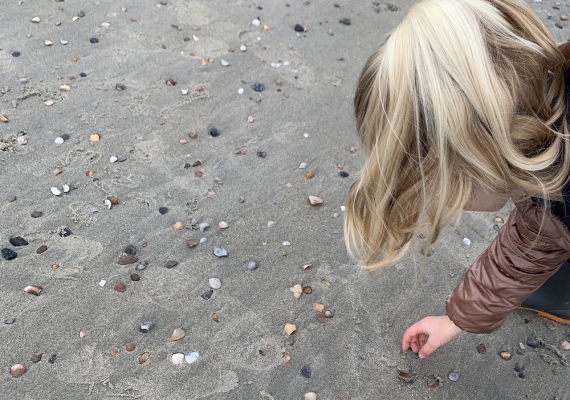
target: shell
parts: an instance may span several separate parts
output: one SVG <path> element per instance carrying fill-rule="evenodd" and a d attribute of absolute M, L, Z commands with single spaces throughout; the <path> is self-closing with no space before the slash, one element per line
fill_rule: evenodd
<path fill-rule="evenodd" d="M 59 90 L 64 91 L 70 91 L 71 89 L 72 88 L 68 85 L 64 84 L 59 87 Z"/>
<path fill-rule="evenodd" d="M 500 217 L 496 216 L 498 217 L 495 217 L 493 221 L 495 225 L 499 225 L 499 226 L 503 224 L 504 222 L 504 220 Z"/>
<path fill-rule="evenodd" d="M 195 362 L 196 362 L 199 357 L 199 353 L 197 352 L 187 352 L 184 356 L 186 363 L 191 364 Z"/>
<path fill-rule="evenodd" d="M 283 354 L 283 361 L 284 363 L 288 363 L 291 359 L 291 355 L 287 353 Z"/>
<path fill-rule="evenodd" d="M 287 334 L 287 335 L 291 335 L 296 332 L 297 329 L 295 324 L 294 324 L 289 323 L 284 326 L 284 329 Z"/>
<path fill-rule="evenodd" d="M 570 350 L 570 344 L 569 342 L 565 340 L 566 341 L 562 341 L 560 344 L 563 349 L 567 351 L 568 350 Z"/>
<path fill-rule="evenodd" d="M 118 351 L 117 349 L 113 348 L 111 350 L 110 348 L 109 354 L 113 357 L 117 355 Z"/>
<path fill-rule="evenodd" d="M 302 267 L 301 265 L 301 270 L 304 271 L 311 267 L 313 265 L 310 263 L 306 264 L 305 263 Z"/>
<path fill-rule="evenodd" d="M 143 364 L 147 362 L 148 361 L 150 357 L 150 353 L 146 352 L 140 355 L 138 360 L 139 364 Z"/>
<path fill-rule="evenodd" d="M 177 341 L 185 337 L 186 334 L 184 330 L 180 328 L 176 328 L 171 335 L 170 338 L 171 341 Z"/>
<path fill-rule="evenodd" d="M 216 278 L 210 278 L 209 280 L 209 284 L 212 289 L 220 289 L 222 284 L 221 283 L 220 279 Z"/>
<path fill-rule="evenodd" d="M 110 197 L 106 197 L 108 198 L 106 199 L 110 201 L 112 205 L 118 205 L 119 203 L 119 199 L 115 196 L 108 196 Z"/>
<path fill-rule="evenodd" d="M 318 312 L 323 312 L 325 308 L 325 306 L 321 303 L 316 302 L 312 304 L 312 309 Z"/>
<path fill-rule="evenodd" d="M 31 21 L 35 23 L 39 23 L 41 21 L 39 17 L 33 17 Z"/>
<path fill-rule="evenodd" d="M 511 356 L 511 353 L 507 351 L 501 351 L 500 350 L 499 355 L 502 359 L 506 361 L 510 360 Z"/>
<path fill-rule="evenodd" d="M 70 190 L 70 186 L 66 184 L 65 184 L 61 187 L 63 188 L 63 192 L 68 193 Z"/>
<path fill-rule="evenodd" d="M 306 286 L 302 288 L 302 292 L 305 294 L 311 294 L 312 292 L 312 288 L 310 286 Z"/>
<path fill-rule="evenodd" d="M 125 350 L 128 352 L 132 352 L 137 347 L 134 344 L 130 343 L 129 343 L 125 345 Z"/>
<path fill-rule="evenodd" d="M 410 383 L 413 381 L 414 377 L 411 373 L 404 371 L 399 371 L 398 378 L 399 376 L 399 379 L 406 383 Z"/>
<path fill-rule="evenodd" d="M 313 171 L 312 170 L 308 170 L 305 174 L 304 177 L 307 179 L 312 179 L 315 175 Z"/>
<path fill-rule="evenodd" d="M 207 229 L 210 225 L 208 223 L 204 222 L 202 223 L 200 223 L 199 226 L 200 231 L 203 231 Z"/>
<path fill-rule="evenodd" d="M 326 321 L 326 320 L 325 316 L 323 312 L 317 312 L 316 315 L 316 319 L 321 323 L 325 323 Z"/>
<path fill-rule="evenodd" d="M 170 359 L 170 362 L 175 365 L 182 365 L 184 361 L 185 357 L 183 353 L 176 353 L 172 355 Z"/>
<path fill-rule="evenodd" d="M 91 136 L 90 134 L 89 140 L 92 142 L 98 142 L 100 140 L 100 136 L 97 134 L 92 134 Z"/>
<path fill-rule="evenodd" d="M 309 392 L 304 395 L 304 400 L 317 400 L 317 394 L 314 392 Z"/>
<path fill-rule="evenodd" d="M 324 313 L 324 316 L 327 318 L 332 318 L 333 315 L 331 311 L 330 310 L 326 310 Z"/>
<path fill-rule="evenodd" d="M 218 323 L 219 321 L 219 316 L 217 312 L 215 312 L 211 315 L 211 319 L 215 322 Z"/>
<path fill-rule="evenodd" d="M 104 202 L 104 203 L 108 209 L 111 209 L 112 205 L 111 201 L 107 199 Z"/>
<path fill-rule="evenodd" d="M 52 100 L 48 100 L 43 103 L 47 106 L 50 106 L 54 104 L 54 101 Z"/>
<path fill-rule="evenodd" d="M 62 195 L 61 194 L 61 191 L 59 189 L 55 187 L 51 187 L 51 191 L 53 195 L 58 196 Z"/>
<path fill-rule="evenodd" d="M 86 332 L 82 330 L 79 332 L 79 337 L 82 338 L 84 338 L 86 336 Z"/>
<path fill-rule="evenodd" d="M 43 354 L 44 353 L 33 353 L 31 357 L 30 356 L 30 361 L 34 362 L 32 363 L 36 363 L 40 361 L 41 361 Z"/>
<path fill-rule="evenodd" d="M 27 372 L 27 368 L 24 365 L 20 364 L 14 364 L 10 369 L 10 375 L 15 378 L 20 377 L 26 373 Z"/>
<path fill-rule="evenodd" d="M 228 228 L 229 224 L 227 222 L 223 221 L 222 221 L 220 222 L 219 222 L 218 226 L 220 229 L 224 229 Z"/>
<path fill-rule="evenodd" d="M 173 226 L 174 230 L 179 231 L 183 229 L 184 229 L 185 225 L 184 222 L 180 221 L 177 221 Z"/>
<path fill-rule="evenodd" d="M 300 298 L 303 292 L 303 289 L 301 285 L 299 284 L 297 284 L 290 288 L 290 290 L 293 294 L 295 298 Z"/>
<path fill-rule="evenodd" d="M 25 292 L 39 296 L 43 290 L 42 287 L 34 285 L 30 286 L 27 286 L 24 290 Z"/>
<path fill-rule="evenodd" d="M 322 204 L 323 202 L 324 201 L 320 198 L 315 196 L 309 196 L 308 198 L 310 203 L 312 206 L 316 206 Z"/>

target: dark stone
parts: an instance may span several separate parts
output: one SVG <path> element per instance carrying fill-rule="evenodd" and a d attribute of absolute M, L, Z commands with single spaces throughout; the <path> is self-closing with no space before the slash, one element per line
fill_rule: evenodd
<path fill-rule="evenodd" d="M 9 202 L 12 202 L 16 200 L 17 198 L 16 196 L 12 195 L 8 195 L 6 199 L 8 203 Z"/>
<path fill-rule="evenodd" d="M 493 229 L 497 232 L 499 232 L 500 228 L 498 225 L 493 225 Z"/>
<path fill-rule="evenodd" d="M 84 11 L 80 11 L 77 15 L 78 16 L 81 18 L 82 18 L 86 15 Z"/>
<path fill-rule="evenodd" d="M 516 372 L 520 372 L 521 370 L 521 368 L 518 363 L 516 365 L 515 363 L 514 370 Z"/>
<path fill-rule="evenodd" d="M 525 372 L 520 372 L 518 375 L 519 378 L 523 379 L 527 376 L 523 373 Z"/>
<path fill-rule="evenodd" d="M 340 23 L 344 25 L 348 25 L 347 26 L 351 25 L 351 23 L 350 19 L 346 18 L 343 18 L 339 20 L 339 24 Z"/>
<path fill-rule="evenodd" d="M 163 215 L 167 213 L 168 212 L 168 208 L 166 207 L 160 207 L 158 210 L 161 215 Z"/>
<path fill-rule="evenodd" d="M 56 360 L 57 354 L 53 354 L 49 359 L 48 361 L 50 364 L 54 364 Z"/>
<path fill-rule="evenodd" d="M 262 158 L 266 158 L 267 155 L 265 151 L 258 151 L 257 154 L 258 157 Z"/>
<path fill-rule="evenodd" d="M 539 345 L 538 341 L 534 338 L 530 337 L 531 338 L 528 338 L 526 342 L 527 346 L 531 347 L 532 348 L 537 348 Z"/>
<path fill-rule="evenodd" d="M 1 252 L 3 257 L 7 260 L 11 260 L 16 258 L 17 257 L 17 253 L 10 249 L 6 248 L 3 248 Z"/>
<path fill-rule="evenodd" d="M 63 237 L 67 237 L 73 234 L 73 232 L 67 227 L 61 227 L 58 232 L 59 236 L 63 238 Z"/>
<path fill-rule="evenodd" d="M 482 344 L 477 345 L 477 348 L 476 346 L 477 353 L 481 354 L 485 354 L 486 352 L 486 347 L 485 345 L 481 343 Z"/>
<path fill-rule="evenodd" d="M 191 164 L 190 163 L 186 163 L 184 166 L 185 169 L 189 169 L 191 166 Z"/>
<path fill-rule="evenodd" d="M 18 51 L 14 51 L 10 54 L 14 57 L 19 57 L 21 54 L 22 53 Z"/>
<path fill-rule="evenodd" d="M 96 182 L 101 180 L 98 178 L 93 178 L 93 182 Z"/>
<path fill-rule="evenodd" d="M 178 263 L 178 262 L 174 260 L 170 260 L 164 265 L 169 269 L 174 267 L 179 264 Z"/>
<path fill-rule="evenodd" d="M 209 133 L 212 137 L 216 137 L 219 136 L 219 132 L 216 127 L 215 129 L 214 127 L 210 129 Z"/>
<path fill-rule="evenodd" d="M 341 171 L 340 170 L 339 175 L 344 178 L 349 176 L 349 173 L 345 171 Z"/>
<path fill-rule="evenodd" d="M 208 300 L 212 297 L 213 291 L 213 289 L 212 291 L 211 289 L 207 291 L 202 294 L 201 296 L 204 300 Z"/>
<path fill-rule="evenodd" d="M 122 155 L 118 155 L 117 158 L 117 162 L 123 162 L 127 160 L 126 156 Z"/>
<path fill-rule="evenodd" d="M 60 137 L 65 141 L 69 140 L 70 139 L 70 135 L 68 134 L 62 134 Z"/>
<path fill-rule="evenodd" d="M 131 244 L 127 245 L 123 251 L 123 252 L 130 255 L 135 255 L 137 254 L 137 250 L 135 246 Z"/>
<path fill-rule="evenodd" d="M 263 91 L 264 87 L 264 85 L 263 84 L 259 82 L 255 82 L 252 86 L 252 89 L 257 92 L 259 92 Z"/>
<path fill-rule="evenodd" d="M 94 37 L 93 37 L 89 39 L 90 43 L 95 44 L 99 43 L 99 39 Z"/>
<path fill-rule="evenodd" d="M 9 317 L 11 318 L 4 319 L 3 322 L 5 324 L 13 324 L 15 321 L 15 317 Z"/>
<path fill-rule="evenodd" d="M 22 246 L 26 246 L 29 244 L 26 240 L 21 237 L 12 237 L 14 238 L 10 238 L 9 240 L 12 245 L 16 247 Z"/>
<path fill-rule="evenodd" d="M 36 251 L 37 254 L 41 254 L 48 250 L 48 247 L 45 245 L 43 245 L 39 247 Z"/>
<path fill-rule="evenodd" d="M 82 72 L 78 75 L 81 75 L 79 76 L 83 78 L 87 77 L 87 74 L 83 72 Z"/>
<path fill-rule="evenodd" d="M 525 350 L 523 350 L 519 348 L 515 350 L 517 351 L 516 352 L 517 354 L 522 356 L 523 354 L 524 356 Z"/>
<path fill-rule="evenodd" d="M 117 261 L 118 265 L 128 265 L 136 263 L 139 259 L 139 258 L 134 255 L 126 253 L 122 253 L 119 257 Z"/>
<path fill-rule="evenodd" d="M 130 275 L 130 279 L 133 281 L 139 281 L 140 279 L 140 275 L 134 273 Z"/>
<path fill-rule="evenodd" d="M 310 366 L 306 365 L 302 367 L 300 371 L 300 375 L 305 378 L 310 378 L 312 372 Z"/>
<path fill-rule="evenodd" d="M 297 32 L 304 32 L 305 30 L 305 28 L 301 25 L 299 24 L 297 24 L 294 26 L 294 30 Z"/>

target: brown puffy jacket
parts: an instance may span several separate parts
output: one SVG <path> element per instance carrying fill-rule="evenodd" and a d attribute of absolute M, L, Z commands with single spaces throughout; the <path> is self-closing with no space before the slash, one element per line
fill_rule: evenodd
<path fill-rule="evenodd" d="M 466 274 L 463 280 L 447 298 L 446 313 L 455 324 L 465 331 L 473 333 L 489 333 L 498 329 L 510 313 L 525 300 L 561 267 L 564 262 L 570 259 L 570 233 L 564 222 L 549 212 L 544 213 L 541 207 L 531 201 L 516 204 L 516 209 L 510 214 L 509 218 L 496 237 L 485 251 L 479 255 Z M 570 60 L 570 41 L 559 47 L 566 59 Z"/>

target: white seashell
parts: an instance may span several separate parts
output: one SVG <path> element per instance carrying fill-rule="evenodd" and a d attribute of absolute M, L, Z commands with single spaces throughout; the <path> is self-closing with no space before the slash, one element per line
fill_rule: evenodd
<path fill-rule="evenodd" d="M 297 284 L 290 288 L 290 290 L 293 294 L 295 298 L 300 298 L 303 292 L 303 289 L 301 285 L 299 284 Z"/>
<path fill-rule="evenodd" d="M 189 91 L 188 89 L 181 89 L 182 96 L 183 95 L 187 95 Z"/>
<path fill-rule="evenodd" d="M 111 209 L 112 205 L 111 201 L 107 199 L 104 202 L 104 203 L 108 209 Z"/>
<path fill-rule="evenodd" d="M 69 185 L 65 184 L 63 186 L 63 191 L 64 193 L 68 193 L 70 190 L 70 189 Z"/>
<path fill-rule="evenodd" d="M 68 43 L 68 41 L 63 39 L 61 39 L 60 42 L 62 45 L 67 45 Z"/>
<path fill-rule="evenodd" d="M 209 280 L 209 284 L 212 289 L 220 289 L 222 284 L 221 283 L 220 279 L 216 278 L 210 278 Z"/>
<path fill-rule="evenodd" d="M 259 19 L 258 18 L 254 18 L 256 19 L 252 20 L 251 24 L 257 27 L 259 27 L 261 23 Z"/>
<path fill-rule="evenodd" d="M 54 141 L 55 143 L 59 145 L 59 144 L 63 144 L 64 143 L 64 139 L 60 137 L 57 137 Z"/>
<path fill-rule="evenodd" d="M 289 66 L 290 65 L 289 61 L 284 61 L 283 64 L 285 66 Z"/>
<path fill-rule="evenodd" d="M 570 344 L 569 342 L 565 340 L 566 341 L 562 341 L 560 344 L 563 349 L 567 351 L 570 350 Z"/>
<path fill-rule="evenodd" d="M 320 198 L 316 196 L 309 196 L 309 201 L 312 206 L 316 206 L 322 204 L 323 202 L 324 201 Z"/>
<path fill-rule="evenodd" d="M 299 167 L 297 168 L 302 169 L 306 169 L 307 167 L 307 163 L 303 162 L 299 165 Z"/>
<path fill-rule="evenodd" d="M 200 244 L 203 244 L 207 242 L 209 240 L 205 237 L 204 237 L 200 239 Z"/>
<path fill-rule="evenodd" d="M 172 364 L 177 365 L 182 365 L 184 361 L 185 357 L 183 353 L 176 353 L 172 355 L 170 360 Z"/>
<path fill-rule="evenodd" d="M 199 227 L 200 231 L 202 231 L 206 230 L 209 226 L 209 224 L 205 222 L 201 223 L 200 222 Z"/>
<path fill-rule="evenodd" d="M 223 221 L 220 221 L 218 225 L 220 229 L 224 229 L 228 228 L 229 224 L 227 222 Z"/>
<path fill-rule="evenodd" d="M 61 195 L 61 191 L 60 191 L 55 187 L 51 187 L 51 191 L 55 196 L 59 196 Z"/>
<path fill-rule="evenodd" d="M 276 226 L 276 221 L 268 221 L 267 226 L 268 228 L 272 228 Z"/>
<path fill-rule="evenodd" d="M 108 28 L 110 27 L 110 23 L 106 22 L 103 22 L 101 25 L 102 27 L 107 29 Z"/>
<path fill-rule="evenodd" d="M 109 160 L 111 162 L 109 163 L 113 163 L 117 162 L 118 158 L 115 156 L 111 156 Z"/>
<path fill-rule="evenodd" d="M 346 208 L 344 205 L 340 207 L 340 208 L 343 213 L 346 209 Z"/>
<path fill-rule="evenodd" d="M 309 392 L 304 395 L 304 400 L 317 400 L 317 394 L 314 392 Z"/>
<path fill-rule="evenodd" d="M 193 39 L 194 41 L 198 41 L 199 40 L 197 36 L 195 35 L 193 35 Z"/>
<path fill-rule="evenodd" d="M 227 61 L 222 59 L 221 60 L 220 62 L 222 66 L 228 66 L 231 64 Z"/>
<path fill-rule="evenodd" d="M 471 244 L 471 243 L 470 239 L 466 238 L 463 238 L 463 244 L 467 245 L 465 246 L 470 246 Z"/>
<path fill-rule="evenodd" d="M 284 241 L 283 243 L 282 241 L 283 246 L 289 246 L 292 244 L 288 241 Z"/>
<path fill-rule="evenodd" d="M 245 52 L 247 50 L 246 46 L 242 44 L 240 47 L 240 51 Z"/>
<path fill-rule="evenodd" d="M 271 67 L 275 68 L 279 68 L 282 64 L 281 63 L 273 62 L 271 63 Z"/>
<path fill-rule="evenodd" d="M 309 136 L 309 134 L 307 133 L 305 133 L 302 135 L 306 138 L 310 137 Z"/>
<path fill-rule="evenodd" d="M 104 287 L 106 283 L 106 280 L 102 280 L 99 282 L 99 286 Z"/>
<path fill-rule="evenodd" d="M 239 88 L 241 89 L 238 89 L 238 94 L 240 94 L 240 95 L 244 93 L 244 89 L 243 88 Z"/>
<path fill-rule="evenodd" d="M 197 352 L 189 352 L 187 353 L 186 353 L 184 358 L 185 358 L 186 363 L 191 364 L 195 362 L 196 362 L 199 357 L 199 353 Z"/>

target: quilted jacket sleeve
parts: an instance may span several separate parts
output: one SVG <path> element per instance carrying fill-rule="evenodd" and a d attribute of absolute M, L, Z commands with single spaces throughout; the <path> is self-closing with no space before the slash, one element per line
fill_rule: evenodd
<path fill-rule="evenodd" d="M 465 331 L 473 333 L 490 333 L 498 329 L 503 323 L 508 315 L 559 269 L 562 264 L 570 258 L 570 234 L 564 223 L 556 217 L 530 201 L 519 203 L 488 248 L 479 255 L 466 274 L 463 280 L 447 298 L 446 313 L 455 324 Z"/>

